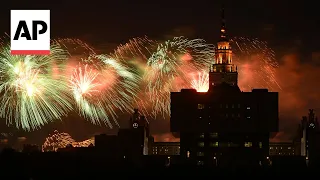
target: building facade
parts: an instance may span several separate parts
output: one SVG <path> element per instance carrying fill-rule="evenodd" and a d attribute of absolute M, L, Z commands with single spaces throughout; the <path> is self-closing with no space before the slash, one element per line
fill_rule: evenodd
<path fill-rule="evenodd" d="M 104 134 L 95 136 L 95 148 L 98 150 L 104 151 L 111 156 L 115 158 L 123 158 L 123 157 L 137 161 L 144 155 L 148 155 L 148 151 L 149 143 L 148 145 L 149 133 L 149 124 L 145 117 L 141 115 L 136 108 L 130 119 L 130 128 L 124 129 L 119 129 L 118 134 L 116 135 L 106 135 Z"/>
<path fill-rule="evenodd" d="M 298 156 L 300 155 L 299 152 L 295 146 L 293 142 L 270 142 L 269 144 L 270 148 L 269 155 L 272 156 L 293 156 L 297 155 Z"/>
<path fill-rule="evenodd" d="M 152 146 L 149 152 L 149 155 L 166 155 L 171 156 L 180 155 L 180 142 L 154 142 L 153 141 Z"/>
<path fill-rule="evenodd" d="M 318 120 L 313 109 L 310 109 L 309 112 L 308 116 L 303 116 L 300 124 L 298 130 L 299 128 L 299 136 L 300 144 L 301 156 L 305 156 L 306 160 L 310 161 L 310 164 L 314 164 L 320 160 L 320 146 L 319 142 L 320 138 L 320 129 Z M 320 165 L 319 163 L 318 166 Z"/>
<path fill-rule="evenodd" d="M 222 15 L 222 24 L 220 32 L 220 39 L 217 46 L 213 64 L 210 68 L 209 77 L 209 88 L 208 92 L 198 92 L 193 89 L 182 89 L 181 92 L 171 92 L 171 113 L 170 126 L 172 134 L 179 134 L 180 140 L 180 156 L 194 162 L 194 164 L 212 166 L 210 165 L 229 166 L 232 164 L 236 165 L 245 162 L 251 164 L 261 164 L 269 155 L 269 140 L 270 132 L 278 132 L 278 92 L 270 92 L 266 89 L 253 89 L 252 92 L 242 92 L 238 86 L 238 75 L 237 68 L 232 62 L 232 49 L 229 41 L 227 37 L 223 10 Z"/>

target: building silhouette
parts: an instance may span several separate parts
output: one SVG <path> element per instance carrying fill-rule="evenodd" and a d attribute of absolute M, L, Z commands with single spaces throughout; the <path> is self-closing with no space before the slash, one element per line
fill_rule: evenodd
<path fill-rule="evenodd" d="M 172 133 L 180 137 L 180 156 L 194 164 L 209 166 L 215 166 L 246 165 L 256 165 L 264 163 L 269 155 L 269 138 L 271 132 L 278 132 L 278 92 L 269 92 L 268 89 L 253 89 L 252 92 L 242 92 L 238 86 L 238 75 L 237 68 L 232 62 L 232 50 L 227 36 L 224 15 L 224 10 L 222 10 L 222 23 L 220 31 L 220 39 L 217 44 L 214 60 L 209 73 L 209 88 L 208 92 L 198 92 L 193 89 L 182 89 L 181 92 L 171 92 L 171 114 L 170 125 Z"/>
<path fill-rule="evenodd" d="M 301 155 L 305 157 L 308 162 L 312 165 L 313 165 L 320 160 L 320 146 L 319 142 L 320 138 L 320 129 L 318 120 L 313 109 L 310 109 L 309 112 L 308 116 L 303 116 L 301 122 L 301 123 L 298 128 L 299 136 L 298 135 L 298 140 L 300 140 Z"/>
<path fill-rule="evenodd" d="M 167 155 L 169 156 L 180 155 L 180 142 L 149 142 L 151 147 L 150 147 L 149 151 L 149 155 Z"/>
<path fill-rule="evenodd" d="M 294 142 L 270 142 L 269 145 L 269 156 L 301 156 L 300 149 L 299 151 L 300 146 L 297 147 Z M 149 151 L 149 155 L 166 155 L 171 156 L 180 155 L 180 142 L 150 142 L 149 140 L 150 146 Z"/>
<path fill-rule="evenodd" d="M 145 117 L 141 115 L 137 109 L 135 109 L 134 112 L 130 118 L 130 128 L 124 129 L 119 129 L 118 134 L 116 135 L 109 135 L 103 134 L 95 136 L 95 147 L 96 151 L 100 152 L 104 152 L 105 154 L 110 156 L 110 158 L 117 159 L 128 159 L 136 163 L 140 163 L 143 155 L 148 155 L 148 151 L 149 143 L 148 145 L 149 133 L 149 124 Z"/>
<path fill-rule="evenodd" d="M 272 156 L 291 156 L 300 155 L 298 150 L 295 147 L 293 142 L 270 142 L 269 145 L 269 155 Z"/>

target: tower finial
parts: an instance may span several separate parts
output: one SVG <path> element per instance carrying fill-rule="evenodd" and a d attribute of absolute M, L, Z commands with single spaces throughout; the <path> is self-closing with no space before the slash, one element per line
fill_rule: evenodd
<path fill-rule="evenodd" d="M 221 15 L 221 24 L 220 35 L 220 39 L 223 41 L 227 40 L 226 29 L 225 13 L 224 4 L 222 4 Z"/>

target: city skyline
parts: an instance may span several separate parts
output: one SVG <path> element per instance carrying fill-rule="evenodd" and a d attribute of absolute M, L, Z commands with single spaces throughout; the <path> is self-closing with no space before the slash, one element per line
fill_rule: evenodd
<path fill-rule="evenodd" d="M 317 175 L 320 165 L 320 125 L 318 119 L 320 112 L 320 87 L 318 82 L 320 69 L 319 18 L 315 5 L 306 2 L 252 1 L 237 1 L 225 0 L 213 1 L 201 0 L 196 2 L 180 1 L 139 1 L 135 2 L 115 1 L 65 2 L 32 0 L 27 2 L 12 0 L 0 13 L 0 73 L 0 161 L 6 166 L 0 167 L 1 175 L 17 179 L 68 179 L 88 176 L 92 179 L 106 177 L 111 173 L 118 176 L 169 177 L 220 177 L 234 176 L 255 177 L 280 177 Z M 15 34 L 16 24 L 25 31 L 19 38 L 11 39 L 7 33 Z M 30 29 L 28 21 L 32 21 L 32 42 L 22 39 Z M 50 40 L 47 31 L 35 31 L 37 22 L 50 30 Z M 45 10 L 43 16 L 36 11 L 18 11 L 23 10 Z M 38 52 L 44 55 L 33 55 Z M 22 53 L 29 55 L 16 55 Z"/>
<path fill-rule="evenodd" d="M 298 93 L 292 91 L 301 81 L 298 79 L 307 79 L 307 81 L 312 81 L 312 78 L 316 79 L 317 78 L 308 73 L 318 70 L 316 66 L 311 66 L 311 64 L 317 62 L 312 62 L 308 64 L 301 65 L 293 59 L 296 58 L 295 54 L 288 53 L 289 55 L 283 56 L 277 60 L 281 61 L 286 63 L 280 65 L 279 69 L 281 69 L 288 74 L 288 77 L 283 77 L 280 74 L 280 79 L 282 79 L 282 89 L 280 92 L 280 128 L 288 134 L 294 130 L 301 118 L 309 108 L 313 108 L 318 109 L 318 105 L 317 101 L 311 99 L 311 97 L 316 97 L 317 87 L 312 90 L 307 89 L 311 86 L 313 86 L 312 83 L 306 82 L 305 87 L 301 87 L 299 91 L 303 91 Z M 232 6 L 226 6 L 227 12 L 228 26 L 228 30 L 232 36 L 243 35 L 243 30 L 239 29 L 240 26 L 235 27 L 237 23 L 234 24 L 235 18 L 231 15 L 240 10 Z M 203 24 L 211 24 L 205 22 L 211 22 L 212 26 L 219 27 L 219 12 L 218 7 L 214 7 L 216 8 L 214 15 L 209 15 L 214 18 L 200 17 L 199 19 L 207 18 Z M 212 28 L 206 28 L 212 30 L 209 38 L 209 33 L 203 33 L 203 36 L 207 36 L 206 40 L 213 43 L 216 42 L 212 39 L 216 39 L 218 34 L 217 28 L 210 27 Z M 164 120 L 156 120 L 151 123 L 157 126 L 164 126 L 161 128 L 166 129 L 168 122 L 161 122 Z M 277 38 L 270 38 L 266 40 L 269 41 L 271 45 Z M 298 80 L 291 82 L 287 81 L 296 76 Z M 165 34 L 170 31 L 163 31 L 158 34 Z M 294 101 L 291 103 L 285 104 L 288 100 L 288 99 Z M 256 33 L 248 33 L 247 37 L 248 36 L 252 36 Z M 316 53 L 312 52 L 308 52 L 309 56 Z M 196 36 L 200 36 L 199 35 L 201 31 L 197 31 Z M 284 52 L 276 51 L 276 54 L 281 54 Z M 156 129 L 155 132 L 160 132 L 164 130 L 162 130 Z M 312 46 L 310 42 L 311 49 L 318 46 Z M 311 22 L 308 28 L 313 27 Z M 247 29 L 255 29 L 248 26 Z M 257 38 L 265 40 L 262 37 L 262 36 Z M 126 42 L 127 37 L 126 39 L 120 41 Z M 124 121 L 126 120 L 126 116 L 123 117 Z M 296 104 L 293 108 L 291 104 Z M 292 112 L 296 112 L 296 113 L 292 115 Z M 181 32 L 177 34 L 184 34 Z M 141 34 L 138 36 L 143 36 Z M 218 21 L 212 20 L 214 19 Z M 306 98 L 303 96 L 307 96 Z M 312 29 L 315 30 L 316 28 Z M 135 34 L 136 37 L 139 33 L 137 35 Z M 235 9 L 235 11 L 232 10 Z M 236 32 L 239 31 L 239 33 Z"/>

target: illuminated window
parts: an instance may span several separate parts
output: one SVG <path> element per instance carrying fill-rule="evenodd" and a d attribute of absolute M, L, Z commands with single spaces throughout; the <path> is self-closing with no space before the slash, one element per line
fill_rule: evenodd
<path fill-rule="evenodd" d="M 245 144 L 245 147 L 252 147 L 252 142 L 245 142 L 244 146 Z"/>
<path fill-rule="evenodd" d="M 204 156 L 204 152 L 197 152 L 197 156 Z"/>
<path fill-rule="evenodd" d="M 187 151 L 187 158 L 191 157 L 190 156 L 190 151 Z"/>
<path fill-rule="evenodd" d="M 198 160 L 197 165 L 201 166 L 205 164 L 204 163 L 203 161 L 199 161 Z"/>
<path fill-rule="evenodd" d="M 250 119 L 252 117 L 248 116 L 247 119 Z"/>
<path fill-rule="evenodd" d="M 214 147 L 218 147 L 219 146 L 219 142 L 214 142 L 210 144 L 212 145 L 210 146 Z"/>
<path fill-rule="evenodd" d="M 218 137 L 218 133 L 210 133 L 210 137 L 213 138 L 217 138 Z"/>
<path fill-rule="evenodd" d="M 288 147 L 288 149 L 291 149 L 291 147 Z"/>
<path fill-rule="evenodd" d="M 200 136 L 200 138 L 204 138 L 204 133 L 201 133 Z"/>
<path fill-rule="evenodd" d="M 204 109 L 205 105 L 204 107 L 204 104 L 198 104 L 198 109 Z"/>
<path fill-rule="evenodd" d="M 270 149 L 273 149 L 273 147 L 270 147 Z"/>
<path fill-rule="evenodd" d="M 200 147 L 204 147 L 204 142 L 199 142 L 198 145 Z"/>
<path fill-rule="evenodd" d="M 252 108 L 248 107 L 247 106 L 247 110 L 250 110 Z"/>
<path fill-rule="evenodd" d="M 262 142 L 259 142 L 259 148 L 262 148 Z"/>

